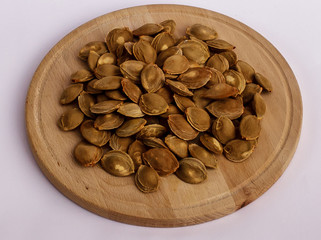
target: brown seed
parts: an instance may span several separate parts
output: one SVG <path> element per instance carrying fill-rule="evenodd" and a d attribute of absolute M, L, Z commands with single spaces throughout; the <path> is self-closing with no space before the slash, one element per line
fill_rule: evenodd
<path fill-rule="evenodd" d="M 64 90 L 61 96 L 60 101 L 61 104 L 68 104 L 75 100 L 83 90 L 83 84 L 79 84 L 81 83 L 77 84 L 74 84 L 70 85 L 66 88 Z"/>
<path fill-rule="evenodd" d="M 264 115 L 266 111 L 266 105 L 262 97 L 259 93 L 256 93 L 253 98 L 252 105 L 252 107 L 255 112 L 258 119 L 262 119 L 262 118 Z"/>
<path fill-rule="evenodd" d="M 202 132 L 207 130 L 210 128 L 211 120 L 209 114 L 204 110 L 200 108 L 194 107 L 188 107 L 185 112 L 187 120 L 193 128 L 194 128 L 198 131 Z"/>
<path fill-rule="evenodd" d="M 156 51 L 158 53 L 162 51 L 166 50 L 170 47 L 174 46 L 175 42 L 175 40 L 171 34 L 167 32 L 164 32 L 160 33 L 156 36 L 154 38 L 151 44 L 152 46 Z"/>
<path fill-rule="evenodd" d="M 219 54 L 215 54 L 210 58 L 209 58 L 206 64 L 207 67 L 213 68 L 223 73 L 227 70 L 229 69 L 229 63 L 227 59 L 223 56 Z"/>
<path fill-rule="evenodd" d="M 103 152 L 101 148 L 91 144 L 82 141 L 75 147 L 74 151 L 74 155 L 77 161 L 82 165 L 86 167 L 93 166 L 101 159 Z"/>
<path fill-rule="evenodd" d="M 244 90 L 246 85 L 246 81 L 242 73 L 238 72 L 234 70 L 228 70 L 224 72 L 224 76 L 227 84 L 228 84 L 238 89 L 238 93 L 241 94 Z"/>
<path fill-rule="evenodd" d="M 168 116 L 168 124 L 172 132 L 178 137 L 184 140 L 192 140 L 197 137 L 197 135 L 200 133 L 194 129 L 187 121 L 183 115 L 179 114 L 173 114 Z"/>
<path fill-rule="evenodd" d="M 238 60 L 236 64 L 236 68 L 239 68 L 243 75 L 247 83 L 250 83 L 254 81 L 254 76 L 255 72 L 254 68 L 247 63 L 241 60 Z"/>
<path fill-rule="evenodd" d="M 119 76 L 107 76 L 109 77 L 104 77 L 94 82 L 92 87 L 97 90 L 114 90 L 120 88 L 121 84 L 121 81 L 123 78 Z"/>
<path fill-rule="evenodd" d="M 147 146 L 153 148 L 167 148 L 167 147 L 164 142 L 159 138 L 153 137 L 143 138 L 143 143 Z"/>
<path fill-rule="evenodd" d="M 190 158 L 185 158 L 179 161 L 179 167 L 176 172 L 176 175 L 183 181 L 192 184 L 197 184 L 202 182 L 207 179 L 207 173 L 205 165 L 199 160 L 197 158 L 193 158 L 189 157 Z"/>
<path fill-rule="evenodd" d="M 93 118 L 96 116 L 90 111 L 90 107 L 95 104 L 95 98 L 91 95 L 84 91 L 78 96 L 78 103 L 79 109 L 88 117 Z"/>
<path fill-rule="evenodd" d="M 165 82 L 170 88 L 172 91 L 182 96 L 192 96 L 193 94 L 194 93 L 190 91 L 184 84 L 180 82 L 167 79 L 166 78 Z"/>
<path fill-rule="evenodd" d="M 144 113 L 148 115 L 160 115 L 166 112 L 168 108 L 168 104 L 166 102 L 164 98 L 159 95 L 155 93 L 145 93 L 147 94 L 143 94 L 140 99 L 139 105 L 143 113 Z"/>
<path fill-rule="evenodd" d="M 223 150 L 223 147 L 221 143 L 215 138 L 206 133 L 204 133 L 204 134 L 200 136 L 200 140 L 204 147 L 205 147 L 212 152 L 216 154 L 222 154 Z"/>
<path fill-rule="evenodd" d="M 134 173 L 134 164 L 132 160 L 128 154 L 124 152 L 116 150 L 112 150 L 103 155 L 101 159 L 101 164 L 104 170 L 109 173 L 115 176 L 126 176 L 130 175 Z"/>
<path fill-rule="evenodd" d="M 156 64 L 160 67 L 162 67 L 166 59 L 171 56 L 176 55 L 182 55 L 182 51 L 179 47 L 175 46 L 173 46 L 159 53 L 157 57 Z"/>
<path fill-rule="evenodd" d="M 116 131 L 116 134 L 120 137 L 128 137 L 133 135 L 137 133 L 143 128 L 147 121 L 145 119 L 141 118 L 134 118 L 136 119 L 132 119 L 128 120 L 121 125 Z"/>
<path fill-rule="evenodd" d="M 209 50 L 205 43 L 199 40 L 185 40 L 180 43 L 177 46 L 181 48 L 183 52 L 183 54 L 186 58 L 195 62 L 199 64 L 204 64 L 210 56 Z"/>
<path fill-rule="evenodd" d="M 109 51 L 115 54 L 117 49 L 119 49 L 119 47 L 123 46 L 125 42 L 129 42 L 133 41 L 133 35 L 131 31 L 127 28 L 115 28 L 108 33 L 106 38 L 106 42 Z"/>
<path fill-rule="evenodd" d="M 74 83 L 85 82 L 92 80 L 94 77 L 94 76 L 89 70 L 85 69 L 80 69 L 82 70 L 79 70 L 71 75 L 71 77 L 70 77 L 72 82 Z"/>
<path fill-rule="evenodd" d="M 255 146 L 253 141 L 249 141 L 236 139 L 227 143 L 224 148 L 224 153 L 227 159 L 233 162 L 241 162 L 248 158 L 253 152 Z"/>
<path fill-rule="evenodd" d="M 216 39 L 218 35 L 216 31 L 213 29 L 207 26 L 200 24 L 195 24 L 190 27 L 187 28 L 186 33 L 187 34 L 191 36 L 193 36 L 203 41 Z"/>
<path fill-rule="evenodd" d="M 139 103 L 138 102 L 142 94 L 142 92 L 139 87 L 130 80 L 125 78 L 123 78 L 121 82 L 122 87 L 123 91 L 127 96 L 127 97 L 135 103 Z"/>
<path fill-rule="evenodd" d="M 147 23 L 134 30 L 133 33 L 135 36 L 148 35 L 152 35 L 156 34 L 164 29 L 161 25 L 153 23 Z"/>
<path fill-rule="evenodd" d="M 150 167 L 145 165 L 141 165 L 138 169 L 138 170 L 135 176 L 135 183 L 138 189 L 144 193 L 151 193 L 157 191 L 157 190 L 159 186 L 159 177 L 157 173 L 154 169 Z"/>
<path fill-rule="evenodd" d="M 61 130 L 65 131 L 69 131 L 74 129 L 78 127 L 82 122 L 84 118 L 84 114 L 77 108 L 73 108 L 68 110 L 61 115 L 61 117 L 58 122 L 58 126 L 59 126 Z"/>
<path fill-rule="evenodd" d="M 108 130 L 115 129 L 122 125 L 122 124 L 124 121 L 124 117 L 121 115 L 117 113 L 108 113 L 110 114 L 101 115 L 97 116 L 97 117 L 94 123 L 94 127 L 98 129 L 99 130 Z"/>
<path fill-rule="evenodd" d="M 246 84 L 246 86 L 244 90 L 241 95 L 244 103 L 245 104 L 251 101 L 256 93 L 261 93 L 263 88 L 258 85 L 253 83 L 248 83 L 250 84 Z"/>
<path fill-rule="evenodd" d="M 216 39 L 212 40 L 206 41 L 207 45 L 213 49 L 216 50 L 231 50 L 235 48 L 235 46 L 231 44 L 224 40 L 220 39 Z"/>
<path fill-rule="evenodd" d="M 116 111 L 123 103 L 122 101 L 112 100 L 109 100 L 105 101 L 99 102 L 90 107 L 90 111 L 95 114 L 107 114 Z"/>
<path fill-rule="evenodd" d="M 156 51 L 151 45 L 149 42 L 141 39 L 133 45 L 133 54 L 138 61 L 141 61 L 147 63 L 155 63 L 156 61 L 157 55 Z"/>
<path fill-rule="evenodd" d="M 120 68 L 118 66 L 110 64 L 104 64 L 102 65 L 98 65 L 96 69 L 95 70 L 95 76 L 99 79 L 106 77 L 113 76 L 117 76 L 121 75 Z"/>
<path fill-rule="evenodd" d="M 181 55 L 172 55 L 165 60 L 163 65 L 163 69 L 165 73 L 174 74 L 181 74 L 187 71 L 189 67 L 189 62 L 187 58 L 185 56 Z"/>
<path fill-rule="evenodd" d="M 124 62 L 120 65 L 120 70 L 121 72 L 124 76 L 125 77 L 135 82 L 135 83 L 139 83 L 140 82 L 140 78 L 141 72 L 145 66 L 147 64 L 141 61 L 131 60 L 129 60 Z"/>
<path fill-rule="evenodd" d="M 205 98 L 217 100 L 220 99 L 222 99 L 233 96 L 235 97 L 237 95 L 238 91 L 238 89 L 228 84 L 224 83 L 219 83 L 212 86 L 204 92 L 201 96 Z"/>
<path fill-rule="evenodd" d="M 261 129 L 261 123 L 259 119 L 255 116 L 253 115 L 249 115 L 242 118 L 239 128 L 240 130 L 241 137 L 247 140 L 253 140 L 259 137 L 259 136 Z"/>
<path fill-rule="evenodd" d="M 184 158 L 188 156 L 188 144 L 186 141 L 179 138 L 173 135 L 170 134 L 165 137 L 165 142 L 169 149 L 180 158 Z"/>
<path fill-rule="evenodd" d="M 207 84 L 207 82 L 211 79 L 212 75 L 212 73 L 209 69 L 201 67 L 194 67 L 196 68 L 191 68 L 184 73 L 182 74 L 178 77 L 178 81 L 182 82 L 187 88 L 192 89 L 198 89 Z"/>
<path fill-rule="evenodd" d="M 144 114 L 141 110 L 138 104 L 134 103 L 124 103 L 118 108 L 117 112 L 127 117 L 137 118 L 139 117 L 143 117 L 144 115 Z"/>
<path fill-rule="evenodd" d="M 129 155 L 132 159 L 134 163 L 135 169 L 136 171 L 141 164 L 142 166 L 142 153 L 146 152 L 147 150 L 147 149 L 143 143 L 139 140 L 136 140 L 130 144 L 128 149 L 128 153 Z"/>
<path fill-rule="evenodd" d="M 161 88 L 157 91 L 155 92 L 159 95 L 163 97 L 168 104 L 169 104 L 173 102 L 173 98 L 172 93 L 167 87 L 163 87 Z"/>
<path fill-rule="evenodd" d="M 243 113 L 244 109 L 242 99 L 240 98 L 233 99 L 231 98 L 228 98 L 224 99 L 215 101 L 207 106 L 206 108 L 210 113 L 216 117 L 225 116 L 231 119 L 231 120 L 239 118 Z"/>
<path fill-rule="evenodd" d="M 105 91 L 105 95 L 110 99 L 123 101 L 127 100 L 127 96 L 126 96 L 119 90 L 107 90 L 109 91 Z"/>
<path fill-rule="evenodd" d="M 79 52 L 79 58 L 83 59 L 82 60 L 86 61 L 88 57 L 90 51 L 94 51 L 98 54 L 100 55 L 106 52 L 107 52 L 107 48 L 105 42 L 97 41 L 87 43 L 84 47 L 83 46 Z"/>
<path fill-rule="evenodd" d="M 109 144 L 109 145 L 113 150 L 117 150 L 121 151 L 126 152 L 128 151 L 129 147 L 133 142 L 134 140 L 130 137 L 120 137 L 115 134 L 113 134 L 110 139 Z"/>
<path fill-rule="evenodd" d="M 147 92 L 154 92 L 158 91 L 161 87 L 163 87 L 165 81 L 165 77 L 163 71 L 155 64 L 149 64 L 145 66 L 141 73 L 141 83 L 144 88 Z"/>
<path fill-rule="evenodd" d="M 154 38 L 151 36 L 145 35 L 141 35 L 140 37 L 139 35 L 139 40 L 143 40 L 148 42 L 151 43 L 152 42 Z"/>
<path fill-rule="evenodd" d="M 96 67 L 98 60 L 100 57 L 100 55 L 94 51 L 90 51 L 88 56 L 88 60 L 87 60 L 89 68 L 90 68 L 93 72 Z"/>
<path fill-rule="evenodd" d="M 190 143 L 192 144 L 189 144 L 189 151 L 192 157 L 199 159 L 206 167 L 216 169 L 217 167 L 217 160 L 214 154 L 208 151 L 204 148 L 194 143 Z"/>
<path fill-rule="evenodd" d="M 136 138 L 138 139 L 142 139 L 147 138 L 154 137 L 158 138 L 163 136 L 167 131 L 167 129 L 163 126 L 159 124 L 148 124 L 150 125 L 145 125 L 137 135 Z"/>
<path fill-rule="evenodd" d="M 265 90 L 271 92 L 272 90 L 272 85 L 271 83 L 266 77 L 259 73 L 255 73 L 254 78 L 255 76 L 255 81 Z"/>
<path fill-rule="evenodd" d="M 225 144 L 236 137 L 236 131 L 235 127 L 233 123 L 229 118 L 223 116 L 218 118 L 213 122 L 212 128 L 212 132 L 215 137 L 223 144 Z"/>
<path fill-rule="evenodd" d="M 163 31 L 173 34 L 175 30 L 176 26 L 176 22 L 174 20 L 170 19 L 168 20 L 166 20 L 160 23 L 160 25 L 164 27 Z"/>
<path fill-rule="evenodd" d="M 105 145 L 110 140 L 111 134 L 109 131 L 101 131 L 94 128 L 94 121 L 92 120 L 87 120 L 83 122 L 80 128 L 80 131 L 82 135 L 86 140 L 92 144 L 97 145 L 95 146 L 101 147 Z"/>
<path fill-rule="evenodd" d="M 171 153 L 168 149 L 164 148 L 152 148 L 142 154 L 143 160 L 146 164 L 156 170 L 157 173 L 161 176 L 165 176 L 170 174 L 176 171 L 179 166 L 178 160 L 176 158 L 173 153 Z"/>
<path fill-rule="evenodd" d="M 115 54 L 111 53 L 104 53 L 104 54 L 100 56 L 97 62 L 97 66 L 98 66 L 106 64 L 110 64 L 115 65 L 117 63 Z"/>
<path fill-rule="evenodd" d="M 177 94 L 174 94 L 173 97 L 175 102 L 177 106 L 181 111 L 185 113 L 186 109 L 189 107 L 196 107 L 195 103 L 190 99 L 188 97 L 184 97 Z"/>

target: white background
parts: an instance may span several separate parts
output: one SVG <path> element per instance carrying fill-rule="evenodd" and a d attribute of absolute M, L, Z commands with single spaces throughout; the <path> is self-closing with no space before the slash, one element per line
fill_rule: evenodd
<path fill-rule="evenodd" d="M 321 25 L 321 2 L 317 0 L 274 0 L 262 1 L 248 0 L 244 1 L 220 0 L 149 1 L 139 0 L 134 1 L 124 0 L 119 1 L 99 0 L 1 0 L 0 21 L 0 130 L 0 239 L 96 239 L 185 239 L 235 239 L 240 240 L 263 239 L 321 239 L 321 139 L 321 96 Z M 286 59 L 296 75 L 302 93 L 304 114 L 300 141 L 293 159 L 283 175 L 269 190 L 258 199 L 244 208 L 232 214 L 217 220 L 194 226 L 166 229 L 139 227 L 115 222 L 98 216 L 80 207 L 65 197 L 53 187 L 39 169 L 31 153 L 26 137 L 24 121 L 24 104 L 29 84 L 38 65 L 49 50 L 68 33 L 80 25 L 96 17 L 112 11 L 137 5 L 151 4 L 154 3 L 173 3 L 195 6 L 219 12 L 241 21 L 257 31 L 270 41 Z"/>

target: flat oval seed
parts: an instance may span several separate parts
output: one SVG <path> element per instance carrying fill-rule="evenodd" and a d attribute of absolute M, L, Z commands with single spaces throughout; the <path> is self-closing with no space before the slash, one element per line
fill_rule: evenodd
<path fill-rule="evenodd" d="M 226 83 L 238 89 L 238 93 L 241 94 L 244 90 L 246 85 L 246 81 L 242 73 L 238 72 L 234 70 L 227 70 L 229 71 L 225 71 L 224 74 L 226 81 Z"/>
<path fill-rule="evenodd" d="M 165 142 L 169 149 L 176 155 L 180 158 L 186 158 L 188 155 L 188 144 L 186 141 L 179 138 L 173 135 L 170 134 L 165 137 Z"/>
<path fill-rule="evenodd" d="M 79 70 L 71 75 L 71 81 L 74 83 L 82 82 L 86 82 L 93 79 L 94 77 L 94 76 L 89 70 L 85 69 L 80 69 L 82 70 Z"/>
<path fill-rule="evenodd" d="M 155 92 L 159 95 L 163 97 L 168 104 L 169 104 L 173 102 L 173 98 L 172 93 L 167 87 L 163 87 L 161 88 L 157 91 Z"/>
<path fill-rule="evenodd" d="M 138 104 L 134 103 L 124 103 L 118 108 L 117 112 L 125 116 L 134 118 L 143 117 L 144 115 L 144 114 L 141 110 Z"/>
<path fill-rule="evenodd" d="M 261 129 L 261 123 L 259 119 L 255 116 L 253 115 L 249 115 L 242 118 L 239 128 L 240 130 L 241 137 L 247 140 L 253 140 L 259 137 L 259 136 Z"/>
<path fill-rule="evenodd" d="M 142 166 L 143 161 L 142 160 L 142 153 L 146 152 L 147 150 L 147 149 L 143 143 L 139 140 L 136 140 L 130 144 L 128 149 L 128 153 L 132 159 L 134 163 L 135 169 L 136 171 L 141 164 Z"/>
<path fill-rule="evenodd" d="M 213 49 L 216 50 L 231 50 L 235 48 L 235 46 L 231 44 L 224 40 L 220 39 L 216 39 L 212 40 L 206 41 L 207 45 Z"/>
<path fill-rule="evenodd" d="M 92 144 L 97 145 L 95 146 L 101 147 L 107 144 L 108 141 L 110 140 L 111 134 L 109 131 L 101 131 L 94 128 L 94 121 L 92 120 L 87 120 L 83 122 L 80 128 L 80 131 L 82 135 L 86 140 Z"/>
<path fill-rule="evenodd" d="M 145 119 L 141 118 L 137 118 L 135 119 L 127 120 L 121 127 L 116 130 L 116 134 L 120 137 L 128 137 L 133 135 L 139 132 L 144 126 L 147 122 Z"/>
<path fill-rule="evenodd" d="M 192 26 L 187 28 L 186 33 L 187 34 L 195 37 L 203 41 L 216 39 L 218 35 L 216 31 L 213 29 L 207 26 L 200 24 L 193 24 Z"/>
<path fill-rule="evenodd" d="M 271 83 L 266 77 L 259 73 L 255 73 L 254 78 L 255 76 L 255 81 L 265 90 L 271 92 L 273 88 L 272 89 L 272 85 Z"/>
<path fill-rule="evenodd" d="M 145 138 L 143 139 L 143 143 L 147 146 L 153 148 L 167 148 L 164 142 L 160 138 L 150 137 L 149 138 Z"/>
<path fill-rule="evenodd" d="M 90 51 L 89 53 L 87 62 L 90 69 L 90 70 L 94 71 L 94 70 L 96 67 L 98 60 L 100 57 L 100 55 L 94 51 Z"/>
<path fill-rule="evenodd" d="M 110 64 L 101 64 L 103 65 L 98 65 L 96 69 L 95 70 L 95 76 L 99 79 L 106 77 L 113 76 L 117 76 L 121 75 L 120 68 L 118 66 Z"/>
<path fill-rule="evenodd" d="M 241 95 L 244 103 L 245 104 L 253 100 L 254 95 L 257 93 L 261 93 L 263 88 L 258 85 L 253 83 L 248 83 L 250 84 L 246 84 L 246 86 L 244 90 Z"/>
<path fill-rule="evenodd" d="M 135 103 L 139 103 L 138 102 L 142 94 L 142 92 L 140 88 L 130 80 L 125 78 L 123 78 L 121 82 L 122 87 L 123 91 L 128 97 L 131 100 Z"/>
<path fill-rule="evenodd" d="M 90 107 L 90 111 L 95 114 L 107 114 L 116 111 L 123 103 L 122 101 L 112 100 L 108 100 L 100 102 L 99 102 Z M 104 94 L 103 96 L 105 96 Z"/>
<path fill-rule="evenodd" d="M 115 134 L 113 134 L 110 139 L 109 144 L 112 150 L 117 150 L 121 151 L 126 152 L 128 151 L 129 147 L 133 142 L 134 140 L 130 137 L 120 137 Z"/>
<path fill-rule="evenodd" d="M 180 82 L 167 79 L 166 78 L 165 82 L 170 88 L 172 91 L 182 96 L 192 96 L 193 94 L 194 93 L 190 91 L 184 84 Z"/>
<path fill-rule="evenodd" d="M 163 87 L 165 81 L 165 77 L 163 71 L 155 64 L 148 64 L 150 65 L 146 65 L 141 73 L 141 83 L 144 88 L 147 92 L 154 92 L 158 91 L 161 87 Z"/>
<path fill-rule="evenodd" d="M 249 83 L 253 82 L 255 77 L 254 78 L 255 72 L 255 71 L 253 67 L 247 63 L 241 60 L 238 60 L 236 64 L 236 68 L 239 68 L 243 75 L 247 83 Z"/>
<path fill-rule="evenodd" d="M 61 104 L 68 104 L 75 100 L 83 90 L 83 84 L 79 83 L 80 84 L 74 84 L 70 85 L 66 88 L 64 90 L 61 96 L 60 101 Z"/>
<path fill-rule="evenodd" d="M 252 105 L 252 107 L 254 111 L 255 112 L 258 119 L 262 119 L 266 111 L 266 105 L 262 97 L 259 93 L 256 93 L 253 98 Z"/>
<path fill-rule="evenodd" d="M 174 94 L 173 97 L 175 102 L 177 106 L 181 111 L 185 113 L 186 109 L 189 107 L 196 107 L 195 103 L 190 99 L 191 98 L 181 96 L 177 94 Z"/>
<path fill-rule="evenodd" d="M 74 151 L 74 155 L 77 161 L 82 165 L 86 167 L 93 166 L 100 160 L 103 154 L 103 152 L 101 148 L 96 146 L 82 141 L 75 147 Z"/>
<path fill-rule="evenodd" d="M 80 109 L 87 117 L 93 118 L 96 116 L 90 111 L 90 107 L 94 105 L 95 103 L 95 98 L 90 94 L 84 91 L 78 96 L 78 105 Z"/>
<path fill-rule="evenodd" d="M 152 168 L 145 165 L 141 165 L 138 169 L 136 174 L 135 177 L 135 183 L 138 189 L 144 193 L 149 193 L 157 191 L 157 190 L 159 186 L 159 177 L 156 171 Z"/>
<path fill-rule="evenodd" d="M 93 41 L 88 43 L 84 46 L 83 46 L 79 52 L 79 58 L 80 58 L 85 61 L 87 60 L 88 56 L 90 51 L 93 51 L 100 55 L 106 52 L 107 52 L 107 50 L 106 43 L 101 41 Z"/>
<path fill-rule="evenodd" d="M 138 139 L 142 139 L 151 137 L 155 137 L 157 138 L 161 137 L 166 133 L 167 129 L 163 126 L 159 124 L 148 124 L 150 125 L 145 125 L 137 135 L 136 138 Z"/>
<path fill-rule="evenodd" d="M 147 63 L 155 63 L 156 61 L 157 55 L 156 51 L 149 42 L 141 39 L 133 45 L 133 54 L 138 61 L 141 61 Z"/>
<path fill-rule="evenodd" d="M 175 55 L 168 57 L 164 62 L 163 69 L 165 73 L 174 74 L 181 74 L 187 71 L 189 67 L 189 62 L 187 58 L 185 56 L 181 55 Z"/>
<path fill-rule="evenodd" d="M 142 111 L 143 112 L 148 115 L 160 115 L 166 112 L 168 108 L 168 105 L 164 98 L 159 95 L 155 93 L 146 93 L 141 96 L 139 105 Z"/>
<path fill-rule="evenodd" d="M 120 88 L 121 84 L 121 81 L 123 78 L 119 76 L 107 76 L 109 77 L 104 77 L 94 82 L 92 87 L 97 90 L 114 90 Z"/>
<path fill-rule="evenodd" d="M 215 137 L 223 144 L 225 144 L 236 137 L 236 130 L 234 125 L 232 121 L 228 118 L 223 116 L 216 119 L 213 123 L 212 128 L 212 132 Z"/>
<path fill-rule="evenodd" d="M 215 100 L 222 99 L 233 96 L 235 96 L 239 93 L 238 89 L 228 84 L 224 83 L 218 83 L 212 86 L 208 89 L 201 95 L 202 97 Z"/>
<path fill-rule="evenodd" d="M 147 64 L 141 61 L 131 60 L 129 60 L 124 62 L 120 65 L 120 70 L 124 77 L 125 77 L 135 82 L 135 83 L 139 83 L 140 82 L 140 78 L 141 72 L 145 66 Z"/>
<path fill-rule="evenodd" d="M 209 129 L 211 124 L 211 120 L 209 114 L 204 110 L 200 108 L 196 107 L 188 107 L 185 112 L 187 120 L 193 128 L 194 128 L 198 131 L 202 132 L 207 130 Z"/>
<path fill-rule="evenodd" d="M 171 33 L 166 32 L 162 32 L 155 36 L 151 44 L 156 51 L 158 53 L 166 50 L 170 47 L 174 46 L 175 44 L 175 40 Z"/>
<path fill-rule="evenodd" d="M 208 134 L 204 133 L 206 134 L 204 134 L 200 136 L 200 140 L 204 147 L 205 147 L 212 152 L 216 154 L 222 154 L 223 150 L 223 146 L 222 145 L 217 139 L 213 137 Z"/>
<path fill-rule="evenodd" d="M 115 65 L 116 63 L 116 58 L 115 54 L 111 53 L 106 53 L 102 55 L 101 55 L 98 60 L 97 62 L 97 66 L 105 64 L 110 64 Z"/>
<path fill-rule="evenodd" d="M 134 164 L 131 158 L 127 153 L 120 151 L 116 150 L 112 150 L 103 155 L 101 159 L 101 164 L 104 170 L 109 173 L 115 176 L 127 176 L 133 173 L 134 173 Z"/>
<path fill-rule="evenodd" d="M 206 64 L 207 67 L 213 68 L 223 73 L 229 69 L 229 63 L 227 59 L 223 56 L 219 54 L 215 54 L 210 58 L 209 58 Z"/>
<path fill-rule="evenodd" d="M 207 173 L 205 165 L 199 160 L 196 158 L 185 158 L 181 160 L 180 159 L 178 171 L 177 169 L 176 174 L 182 181 L 192 184 L 197 184 L 202 182 L 207 179 Z"/>
<path fill-rule="evenodd" d="M 84 114 L 77 108 L 72 108 L 74 109 L 70 109 L 63 113 L 61 117 L 58 122 L 58 126 L 64 131 L 69 131 L 74 129 L 78 127 L 82 122 L 84 118 Z"/>
<path fill-rule="evenodd" d="M 235 65 L 238 59 L 236 53 L 232 50 L 225 50 L 225 51 L 218 53 L 221 55 L 225 57 L 228 61 L 229 62 L 229 66 L 231 66 L 231 67 Z"/>
<path fill-rule="evenodd" d="M 183 52 L 183 54 L 186 58 L 195 62 L 199 64 L 204 64 L 210 56 L 210 53 L 208 48 L 205 43 L 199 40 L 185 40 L 180 43 L 177 46 L 181 48 Z"/>
<path fill-rule="evenodd" d="M 116 28 L 112 30 L 107 34 L 106 39 L 106 43 L 108 47 L 108 50 L 113 53 L 116 53 L 116 50 L 120 48 L 125 42 L 129 42 L 133 41 L 133 35 L 131 31 L 127 28 L 126 27 L 124 28 Z"/>
<path fill-rule="evenodd" d="M 124 121 L 124 117 L 122 115 L 115 113 L 108 113 L 110 114 L 100 115 L 96 118 L 96 119 L 93 126 L 99 130 L 108 130 L 115 129 L 122 125 Z"/>
<path fill-rule="evenodd" d="M 179 163 L 174 154 L 169 151 L 168 149 L 164 148 L 154 148 L 150 149 L 144 153 L 142 155 L 144 163 L 156 170 L 157 173 L 161 176 L 166 176 L 176 171 L 179 166 Z"/>
<path fill-rule="evenodd" d="M 207 106 L 206 109 L 212 114 L 216 117 L 226 116 L 232 120 L 239 118 L 243 113 L 244 109 L 242 99 L 240 98 L 233 99 L 231 98 L 228 98 L 224 99 L 215 101 Z"/>
<path fill-rule="evenodd" d="M 172 132 L 178 137 L 184 140 L 192 140 L 196 138 L 199 133 L 199 132 L 194 129 L 186 120 L 184 116 L 180 114 L 173 114 L 168 116 L 168 124 Z"/>
<path fill-rule="evenodd" d="M 107 90 L 109 91 L 105 91 L 105 95 L 110 99 L 116 100 L 123 101 L 127 100 L 127 96 L 126 96 L 119 90 Z"/>
<path fill-rule="evenodd" d="M 213 68 L 207 68 L 212 72 L 212 76 L 211 78 L 207 83 L 205 86 L 205 87 L 210 88 L 214 85 L 220 83 L 225 83 L 226 81 L 224 75 L 219 71 Z"/>
<path fill-rule="evenodd" d="M 158 24 L 152 23 L 147 23 L 134 30 L 133 33 L 135 36 L 148 35 L 153 35 L 163 30 L 164 28 L 164 27 Z"/>
<path fill-rule="evenodd" d="M 160 67 L 162 67 L 166 59 L 171 56 L 176 55 L 182 55 L 182 51 L 179 47 L 175 46 L 173 46 L 159 53 L 157 57 L 156 64 Z"/>
<path fill-rule="evenodd" d="M 238 139 L 234 140 L 233 140 L 227 143 L 224 148 L 224 154 L 228 160 L 232 161 L 233 162 L 241 162 L 248 158 L 253 152 L 255 147 L 255 143 L 254 145 L 252 141 L 241 140 Z"/>
<path fill-rule="evenodd" d="M 194 67 L 196 68 L 191 68 L 184 73 L 179 76 L 177 80 L 183 83 L 187 88 L 192 89 L 198 89 L 207 84 L 207 82 L 211 79 L 212 75 L 212 73 L 209 69 L 202 67 Z"/>
<path fill-rule="evenodd" d="M 206 167 L 216 169 L 217 167 L 217 160 L 214 154 L 208 151 L 204 148 L 194 143 L 190 143 L 192 144 L 189 144 L 189 151 L 192 157 L 199 159 Z"/>

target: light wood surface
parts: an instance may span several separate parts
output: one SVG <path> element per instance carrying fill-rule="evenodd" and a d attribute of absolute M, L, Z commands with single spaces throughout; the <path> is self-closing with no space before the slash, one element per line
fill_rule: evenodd
<path fill-rule="evenodd" d="M 218 13 L 199 8 L 176 5 L 152 5 L 130 8 L 110 13 L 97 18 L 81 26 L 70 33 L 51 49 L 38 68 L 31 83 L 26 102 L 26 125 L 30 144 L 36 160 L 42 171 L 55 187 L 66 196 L 84 208 L 104 217 L 118 221 L 137 225 L 163 227 L 185 226 L 213 220 L 234 212 L 255 200 L 273 185 L 287 167 L 294 153 L 299 139 L 302 119 L 302 105 L 300 91 L 294 75 L 284 58 L 280 54 L 269 42 L 256 32 L 240 22 Z M 177 23 L 176 35 L 182 35 L 186 27 L 194 23 L 201 23 L 211 26 L 217 30 L 220 37 L 234 44 L 239 58 L 251 64 L 256 70 L 269 78 L 272 82 L 274 90 L 271 94 L 263 94 L 267 105 L 267 111 L 262 123 L 262 130 L 257 148 L 251 157 L 243 163 L 232 163 L 223 158 L 219 158 L 219 169 L 208 171 L 208 180 L 198 185 L 193 185 L 182 182 L 174 175 L 161 178 L 159 191 L 151 194 L 143 194 L 134 186 L 134 176 L 122 178 L 111 176 L 99 167 L 85 168 L 78 165 L 73 158 L 72 151 L 81 138 L 78 132 L 61 132 L 56 124 L 59 117 L 69 107 L 59 105 L 59 98 L 64 88 L 70 84 L 69 76 L 85 65 L 77 57 L 80 47 L 90 41 L 103 40 L 108 31 L 116 27 L 128 26 L 131 30 L 147 22 L 160 22 L 167 19 L 174 19 Z"/>

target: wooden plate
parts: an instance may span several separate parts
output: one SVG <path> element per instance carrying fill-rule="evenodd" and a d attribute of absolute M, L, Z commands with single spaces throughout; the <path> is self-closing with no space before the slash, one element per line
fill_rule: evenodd
<path fill-rule="evenodd" d="M 295 151 L 299 138 L 302 119 L 302 105 L 300 91 L 294 75 L 284 58 L 268 41 L 255 31 L 240 22 L 218 13 L 193 7 L 174 5 L 152 5 L 130 8 L 110 13 L 97 18 L 77 28 L 61 40 L 45 57 L 38 68 L 31 83 L 26 102 L 26 123 L 30 144 L 38 164 L 43 172 L 56 188 L 73 201 L 88 210 L 107 218 L 122 222 L 145 226 L 168 227 L 190 225 L 213 220 L 234 212 L 255 200 L 269 188 L 281 175 L 288 165 Z M 174 175 L 162 178 L 159 191 L 151 194 L 143 194 L 134 186 L 134 176 L 122 178 L 111 176 L 99 167 L 85 168 L 78 165 L 73 158 L 73 149 L 81 139 L 78 132 L 61 132 L 57 126 L 57 120 L 68 107 L 59 105 L 59 98 L 64 88 L 70 84 L 70 74 L 85 66 L 77 57 L 79 49 L 89 41 L 103 40 L 108 31 L 116 27 L 128 26 L 131 30 L 147 22 L 160 22 L 167 19 L 174 19 L 177 23 L 177 34 L 182 35 L 186 27 L 194 23 L 200 23 L 211 26 L 217 30 L 220 37 L 236 45 L 236 51 L 239 58 L 251 64 L 256 70 L 269 78 L 273 82 L 274 91 L 270 94 L 263 94 L 268 108 L 262 123 L 262 131 L 257 148 L 252 156 L 244 162 L 238 164 L 227 161 L 223 158 L 219 160 L 219 170 L 209 170 L 208 180 L 198 185 L 193 185 L 182 182 Z"/>

